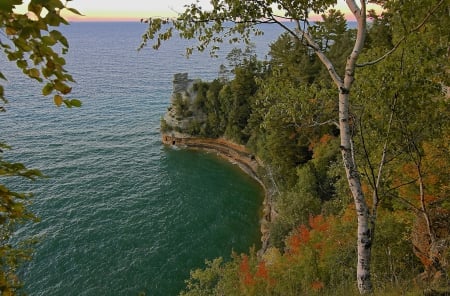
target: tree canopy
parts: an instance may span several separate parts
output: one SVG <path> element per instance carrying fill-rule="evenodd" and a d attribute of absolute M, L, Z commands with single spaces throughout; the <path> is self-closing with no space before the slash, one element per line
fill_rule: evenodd
<path fill-rule="evenodd" d="M 246 144 L 264 159 L 273 175 L 271 179 L 283 189 L 277 203 L 279 218 L 271 225 L 276 247 L 283 249 L 283 237 L 288 237 L 284 242 L 284 248 L 297 248 L 298 244 L 291 245 L 290 240 L 307 242 L 301 235 L 306 232 L 300 229 L 296 239 L 296 224 L 313 231 L 314 226 L 307 222 L 307 216 L 328 213 L 328 218 L 350 214 L 349 196 L 353 201 L 354 220 L 356 224 L 357 264 L 355 270 L 359 293 L 364 294 L 373 292 L 371 273 L 381 266 L 380 247 L 385 247 L 387 237 L 397 231 L 406 231 L 412 218 L 405 213 L 416 213 L 427 229 L 424 235 L 430 239 L 429 248 L 444 236 L 437 239 L 432 220 L 438 221 L 425 191 L 424 167 L 425 148 L 432 139 L 448 137 L 448 129 L 442 126 L 425 128 L 427 122 L 444 123 L 449 101 L 443 98 L 443 88 L 449 85 L 448 76 L 448 8 L 442 0 L 421 2 L 375 1 L 384 9 L 381 15 L 366 10 L 366 1 L 345 1 L 357 22 L 356 29 L 349 30 L 341 12 L 331 9 L 335 1 L 225 1 L 211 1 L 211 9 L 205 10 L 196 3 L 186 6 L 186 10 L 175 20 L 149 19 L 149 30 L 144 34 L 142 46 L 152 41 L 155 49 L 177 32 L 181 38 L 195 39 L 197 43 L 187 49 L 187 54 L 208 49 L 214 54 L 221 42 L 250 42 L 252 34 L 263 34 L 258 24 L 269 23 L 279 25 L 287 32 L 272 47 L 269 71 L 257 80 L 257 88 L 250 100 L 251 109 L 244 131 L 248 136 Z M 395 209 L 409 222 L 389 234 L 375 225 L 386 223 Z M 400 192 L 414 182 L 417 195 L 415 203 Z M 437 264 L 435 268 L 442 273 L 444 260 L 429 253 L 420 255 Z M 254 295 L 254 273 L 244 275 L 250 285 L 245 288 L 248 295 Z M 298 286 L 311 285 L 320 290 L 324 282 L 311 280 L 303 283 L 300 275 Z M 322 14 L 322 22 L 311 22 L 308 17 L 311 12 Z M 412 169 L 409 180 L 398 178 L 406 167 Z M 375 232 L 384 238 L 377 243 Z M 316 269 L 315 273 L 318 277 L 324 270 Z M 289 26 L 283 21 L 293 22 L 296 27 Z M 374 267 L 370 264 L 375 253 Z M 341 161 L 336 157 L 340 150 Z M 387 217 L 380 218 L 380 211 Z M 430 111 L 421 113 L 422 108 Z M 248 262 L 241 258 L 238 262 Z"/>

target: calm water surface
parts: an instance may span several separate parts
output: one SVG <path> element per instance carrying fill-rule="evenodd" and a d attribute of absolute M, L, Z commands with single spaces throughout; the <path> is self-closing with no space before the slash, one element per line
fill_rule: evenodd
<path fill-rule="evenodd" d="M 19 181 L 17 186 L 35 193 L 33 209 L 41 219 L 40 223 L 25 226 L 17 232 L 24 237 L 38 236 L 40 241 L 36 247 L 33 261 L 25 265 L 22 272 L 29 295 L 136 295 L 141 292 L 151 295 L 176 295 L 183 287 L 183 282 L 189 275 L 189 270 L 202 267 L 205 260 L 221 256 L 228 258 L 232 251 L 243 252 L 260 241 L 259 220 L 263 193 L 258 185 L 235 166 L 224 161 L 211 154 L 166 148 L 160 142 L 159 121 L 168 106 L 173 73 L 189 72 L 191 77 L 210 79 L 217 77 L 219 66 L 225 59 L 212 60 L 206 55 L 195 55 L 187 61 L 182 55 L 186 43 L 178 40 L 171 41 L 156 52 L 149 49 L 137 52 L 141 34 L 146 27 L 138 23 L 76 23 L 63 29 L 70 42 L 70 53 L 67 57 L 67 68 L 77 81 L 71 97 L 83 99 L 83 107 L 79 109 L 56 108 L 52 106 L 51 98 L 41 98 L 39 87 L 23 78 L 2 59 L 2 69 L 9 77 L 6 89 L 9 100 L 8 112 L 1 114 L 2 126 L 0 137 L 15 148 L 4 157 L 42 170 L 49 178 L 30 184 Z M 268 40 L 273 40 L 279 32 L 270 32 L 259 44 L 257 50 L 266 51 Z"/>

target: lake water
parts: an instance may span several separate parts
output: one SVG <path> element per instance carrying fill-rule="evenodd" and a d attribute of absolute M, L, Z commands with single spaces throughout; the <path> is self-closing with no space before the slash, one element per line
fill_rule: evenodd
<path fill-rule="evenodd" d="M 136 295 L 141 292 L 151 295 L 176 295 L 182 289 L 191 269 L 203 267 L 204 260 L 222 256 L 228 259 L 232 251 L 245 252 L 253 245 L 258 246 L 260 238 L 259 225 L 263 193 L 259 185 L 236 167 L 212 154 L 164 147 L 160 142 L 159 121 L 168 107 L 174 73 L 189 72 L 190 77 L 210 80 L 217 77 L 220 63 L 225 63 L 224 58 L 212 59 L 206 54 L 196 54 L 188 60 L 182 55 L 187 42 L 176 40 L 169 41 L 158 52 L 148 49 L 137 51 L 145 25 L 137 23 L 75 23 L 63 29 L 70 42 L 70 52 L 67 58 L 67 68 L 77 81 L 70 97 L 82 99 L 82 108 L 71 109 L 54 107 L 51 98 L 40 97 L 40 86 L 24 78 L 1 57 L 2 71 L 10 78 L 6 85 L 6 94 L 9 99 L 8 112 L 0 114 L 2 125 L 0 138 L 13 146 L 13 150 L 5 153 L 5 159 L 22 162 L 29 167 L 41 169 L 49 178 L 32 183 L 17 181 L 11 185 L 36 193 L 32 209 L 41 219 L 40 223 L 24 226 L 16 234 L 23 237 L 39 236 L 33 260 L 23 266 L 21 273 L 25 282 L 25 291 L 31 295 Z M 268 44 L 279 32 L 274 30 L 257 40 L 257 49 L 260 54 L 267 52 Z"/>

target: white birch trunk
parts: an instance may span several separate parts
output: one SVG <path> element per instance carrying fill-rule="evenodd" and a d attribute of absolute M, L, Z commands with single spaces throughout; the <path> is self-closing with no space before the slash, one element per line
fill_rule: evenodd
<path fill-rule="evenodd" d="M 367 204 L 363 193 L 359 173 L 353 155 L 353 149 L 350 129 L 348 108 L 349 102 L 349 95 L 341 92 L 339 96 L 339 119 L 341 143 L 341 152 L 348 182 L 353 197 L 356 210 L 357 220 L 357 280 L 358 288 L 361 294 L 372 293 L 372 288 L 370 268 L 371 254 L 371 242 L 370 219 L 369 208 Z"/>
<path fill-rule="evenodd" d="M 349 112 L 349 93 L 354 80 L 354 74 L 356 66 L 356 62 L 364 45 L 366 34 L 366 15 L 365 0 L 360 1 L 361 8 L 352 0 L 346 0 L 347 4 L 354 15 L 358 23 L 356 40 L 352 53 L 347 60 L 343 85 L 339 86 L 340 91 L 339 98 L 339 119 L 341 146 L 341 151 L 347 178 L 351 192 L 353 197 L 356 210 L 357 220 L 357 281 L 359 292 L 362 294 L 372 293 L 372 286 L 370 268 L 372 239 L 370 225 L 370 212 L 363 193 L 361 184 L 360 175 L 354 157 Z"/>
<path fill-rule="evenodd" d="M 373 289 L 371 279 L 370 267 L 371 255 L 371 246 L 372 240 L 370 212 L 364 195 L 362 191 L 360 176 L 354 157 L 349 111 L 349 95 L 354 79 L 354 74 L 356 66 L 356 62 L 364 45 L 366 34 L 366 13 L 365 0 L 360 0 L 360 8 L 354 0 L 346 0 L 348 6 L 357 20 L 358 25 L 357 30 L 357 34 L 353 50 L 347 61 L 343 79 L 337 74 L 333 65 L 326 55 L 322 52 L 309 33 L 301 29 L 300 23 L 297 23 L 297 28 L 300 33 L 299 40 L 305 39 L 314 50 L 318 57 L 325 66 L 333 81 L 339 90 L 339 123 L 341 144 L 340 146 L 344 165 L 349 186 L 353 197 L 356 210 L 357 220 L 357 248 L 358 252 L 357 265 L 357 283 L 360 294 L 365 294 L 372 293 Z"/>

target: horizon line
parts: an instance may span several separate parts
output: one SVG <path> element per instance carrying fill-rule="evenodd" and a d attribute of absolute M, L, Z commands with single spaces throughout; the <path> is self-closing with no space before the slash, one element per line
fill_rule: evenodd
<path fill-rule="evenodd" d="M 123 17 L 93 16 L 94 17 L 79 16 L 73 17 L 75 16 L 69 16 L 64 18 L 70 23 L 96 22 L 141 22 L 142 20 L 146 20 L 153 17 L 150 16 L 148 17 Z M 346 21 L 349 22 L 356 22 L 355 18 L 350 18 L 346 17 Z M 320 17 L 317 18 L 315 17 L 310 20 L 314 22 L 321 19 L 320 18 Z M 153 18 L 165 18 L 170 19 L 174 17 L 165 17 L 157 16 Z M 281 22 L 292 22 L 289 20 L 285 20 Z"/>

